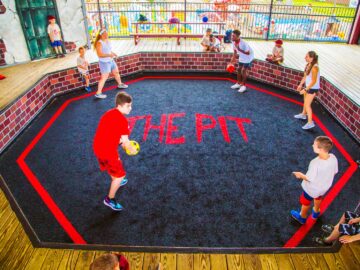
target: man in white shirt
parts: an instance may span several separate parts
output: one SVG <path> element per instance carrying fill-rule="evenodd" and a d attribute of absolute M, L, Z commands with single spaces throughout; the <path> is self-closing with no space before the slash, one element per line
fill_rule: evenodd
<path fill-rule="evenodd" d="M 254 58 L 254 53 L 252 49 L 247 42 L 240 38 L 241 33 L 240 30 L 234 30 L 231 37 L 234 53 L 230 63 L 236 64 L 236 58 L 239 57 L 239 66 L 237 76 L 237 83 L 230 88 L 235 89 L 239 89 L 238 92 L 242 93 L 246 91 L 246 86 L 245 86 L 247 79 L 247 73 L 249 68 L 251 68 L 252 62 Z"/>

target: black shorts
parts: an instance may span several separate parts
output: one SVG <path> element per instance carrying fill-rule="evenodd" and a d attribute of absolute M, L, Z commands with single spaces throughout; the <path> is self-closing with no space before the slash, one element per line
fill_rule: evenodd
<path fill-rule="evenodd" d="M 354 212 L 346 211 L 344 214 L 346 224 L 340 224 L 339 227 L 339 233 L 342 235 L 355 235 L 360 234 L 360 223 L 351 224 L 351 225 L 346 223 L 348 223 L 350 219 L 358 218 L 359 216 L 359 215 L 352 213 Z"/>
<path fill-rule="evenodd" d="M 310 89 L 306 92 L 309 94 L 314 94 L 318 92 L 320 90 L 318 89 Z"/>

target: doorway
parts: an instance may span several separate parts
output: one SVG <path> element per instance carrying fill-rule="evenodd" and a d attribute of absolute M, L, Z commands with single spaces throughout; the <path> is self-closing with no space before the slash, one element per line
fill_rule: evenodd
<path fill-rule="evenodd" d="M 55 55 L 55 54 L 50 44 L 50 40 L 47 31 L 48 21 L 47 17 L 52 14 L 56 19 L 57 24 L 61 27 L 59 23 L 59 18 L 54 0 L 16 0 L 16 5 L 18 13 L 22 26 L 24 34 L 28 48 L 31 60 L 46 58 Z"/>

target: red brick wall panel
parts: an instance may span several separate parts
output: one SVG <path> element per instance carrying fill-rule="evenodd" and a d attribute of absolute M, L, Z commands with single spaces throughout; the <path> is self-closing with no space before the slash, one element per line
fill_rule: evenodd
<path fill-rule="evenodd" d="M 74 89 L 83 87 L 84 85 L 76 68 L 66 70 L 50 74 L 42 79 L 32 88 L 28 90 L 26 94 L 12 104 L 0 114 L 0 151 L 4 150 L 8 143 L 15 138 L 23 127 L 27 125 L 49 100 L 53 95 L 68 92 Z M 231 58 L 231 54 L 187 53 L 169 53 L 154 52 L 150 53 L 140 53 L 119 57 L 116 61 L 122 76 L 127 75 L 141 71 L 211 71 L 224 72 L 227 64 Z M 318 101 L 337 118 L 344 127 L 352 133 L 357 140 L 360 140 L 360 108 L 348 98 L 338 89 L 324 78 L 321 78 L 321 90 L 317 97 Z M 280 87 L 294 92 L 303 75 L 303 71 L 295 70 L 286 67 L 274 65 L 263 61 L 255 60 L 249 74 L 250 78 Z M 100 72 L 98 67 L 98 63 L 94 63 L 89 66 L 91 84 L 96 84 L 100 78 Z"/>

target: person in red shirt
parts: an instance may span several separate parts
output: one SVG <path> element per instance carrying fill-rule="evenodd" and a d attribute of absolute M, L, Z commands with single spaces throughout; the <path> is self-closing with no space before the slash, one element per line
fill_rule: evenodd
<path fill-rule="evenodd" d="M 135 154 L 136 151 L 129 141 L 129 133 L 128 121 L 124 115 L 128 115 L 132 108 L 132 97 L 125 92 L 119 92 L 116 97 L 115 103 L 116 107 L 108 111 L 101 117 L 94 139 L 93 148 L 96 157 L 97 157 L 101 171 L 107 171 L 111 178 L 111 183 L 109 193 L 104 199 L 104 204 L 114 210 L 119 211 L 123 210 L 123 206 L 115 200 L 115 196 L 118 189 L 127 183 L 126 174 L 119 156 L 118 149 L 119 144 L 130 151 L 130 154 Z"/>

